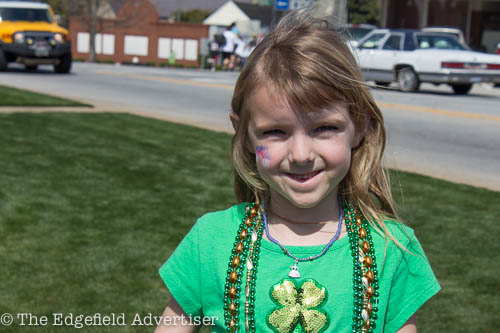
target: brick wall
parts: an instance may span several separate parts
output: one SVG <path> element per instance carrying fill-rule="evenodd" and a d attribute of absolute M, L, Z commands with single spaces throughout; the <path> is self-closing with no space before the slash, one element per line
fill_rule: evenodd
<path fill-rule="evenodd" d="M 111 61 L 117 63 L 137 63 L 158 65 L 169 62 L 175 54 L 175 63 L 199 66 L 198 57 L 202 38 L 208 38 L 208 26 L 202 24 L 184 23 L 169 23 L 160 21 L 155 7 L 147 0 L 141 1 L 131 1 L 122 6 L 115 20 L 98 20 L 96 43 L 96 58 L 101 61 Z M 88 20 L 82 17 L 71 17 L 69 31 L 72 42 L 72 54 L 74 59 L 82 59 L 88 62 L 88 43 L 89 35 Z"/>

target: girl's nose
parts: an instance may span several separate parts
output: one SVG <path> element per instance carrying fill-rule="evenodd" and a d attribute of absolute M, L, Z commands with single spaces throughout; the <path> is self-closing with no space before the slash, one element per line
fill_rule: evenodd
<path fill-rule="evenodd" d="M 310 162 L 314 159 L 312 146 L 309 138 L 305 135 L 297 135 L 290 138 L 289 147 L 289 158 L 290 162 L 300 165 L 304 165 Z"/>

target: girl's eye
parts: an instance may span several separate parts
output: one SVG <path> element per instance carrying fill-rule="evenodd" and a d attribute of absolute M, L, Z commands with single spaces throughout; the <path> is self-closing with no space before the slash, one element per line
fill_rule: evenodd
<path fill-rule="evenodd" d="M 269 130 L 264 132 L 263 134 L 266 136 L 279 135 L 281 135 L 285 134 L 284 131 L 276 129 L 272 129 L 274 130 Z"/>
<path fill-rule="evenodd" d="M 334 126 L 330 126 L 326 125 L 325 126 L 321 126 L 317 128 L 316 128 L 315 132 L 322 133 L 320 132 L 337 131 L 338 129 L 338 127 Z"/>

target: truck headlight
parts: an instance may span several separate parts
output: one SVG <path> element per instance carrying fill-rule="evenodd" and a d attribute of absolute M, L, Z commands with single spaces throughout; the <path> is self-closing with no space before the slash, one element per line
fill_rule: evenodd
<path fill-rule="evenodd" d="M 55 34 L 54 35 L 54 40 L 58 43 L 63 43 L 64 41 L 64 36 L 62 34 L 58 33 L 57 33 Z"/>
<path fill-rule="evenodd" d="M 14 32 L 13 39 L 15 43 L 24 43 L 25 37 L 24 39 L 24 34 L 20 32 L 16 32 L 15 34 Z"/>

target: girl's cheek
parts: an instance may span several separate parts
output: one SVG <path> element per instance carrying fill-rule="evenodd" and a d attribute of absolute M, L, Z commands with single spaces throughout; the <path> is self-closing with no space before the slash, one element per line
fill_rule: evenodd
<path fill-rule="evenodd" d="M 262 167 L 263 168 L 269 168 L 271 163 L 271 156 L 269 150 L 266 146 L 257 146 L 256 149 L 256 163 Z"/>

